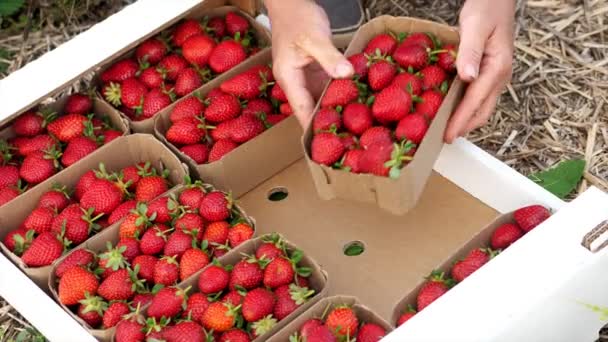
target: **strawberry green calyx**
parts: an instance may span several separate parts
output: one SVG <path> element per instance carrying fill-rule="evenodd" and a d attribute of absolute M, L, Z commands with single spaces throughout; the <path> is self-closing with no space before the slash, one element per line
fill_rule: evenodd
<path fill-rule="evenodd" d="M 305 342 L 305 340 L 303 336 L 300 336 L 300 334 L 296 332 L 296 333 L 293 334 L 289 336 L 289 342 Z"/>
<path fill-rule="evenodd" d="M 108 86 L 104 89 L 104 94 L 107 101 L 116 107 L 118 107 L 122 104 L 121 99 L 121 85 L 113 82 L 110 82 Z"/>
<path fill-rule="evenodd" d="M 96 216 L 93 216 L 94 210 L 94 208 L 87 208 L 89 209 L 82 208 L 83 215 L 81 217 L 82 220 L 88 223 L 89 227 L 89 234 L 93 231 L 99 231 L 102 227 L 96 223 L 94 223 L 102 217 L 105 214 L 101 213 Z"/>
<path fill-rule="evenodd" d="M 14 235 L 13 238 L 15 242 L 15 247 L 13 253 L 17 255 L 17 256 L 21 256 L 25 250 L 27 250 L 32 242 L 34 238 L 35 231 L 33 230 L 28 230 L 26 234 L 25 235 L 25 239 L 22 235 L 18 234 Z"/>
<path fill-rule="evenodd" d="M 103 253 L 99 256 L 100 260 L 106 260 L 105 267 L 114 271 L 125 268 L 128 266 L 126 259 L 123 254 L 126 250 L 127 246 L 122 246 L 114 248 L 108 240 L 107 245 L 107 251 Z"/>
<path fill-rule="evenodd" d="M 84 305 L 84 308 L 82 312 L 84 314 L 91 312 L 95 312 L 101 316 L 103 316 L 104 312 L 108 309 L 108 303 L 104 301 L 102 297 L 96 296 L 90 296 L 87 292 L 85 295 L 85 299 L 79 301 L 80 304 Z"/>
<path fill-rule="evenodd" d="M 140 269 L 140 265 L 138 263 L 132 270 L 128 265 L 127 267 L 127 271 L 128 269 L 130 279 L 132 282 L 132 289 L 134 292 L 138 292 L 146 290 L 144 283 L 145 280 L 142 280 L 137 277 L 138 274 Z"/>
<path fill-rule="evenodd" d="M 445 276 L 445 272 L 437 270 L 433 270 L 430 275 L 426 278 L 428 281 L 444 283 L 448 288 L 450 288 L 457 284 L 456 283 L 453 279 L 450 278 Z"/>
<path fill-rule="evenodd" d="M 260 320 L 255 322 L 251 325 L 251 327 L 255 334 L 255 336 L 259 337 L 269 332 L 275 327 L 278 322 L 272 315 L 268 315 Z"/>
<path fill-rule="evenodd" d="M 307 287 L 301 287 L 294 284 L 290 284 L 289 286 L 291 299 L 298 305 L 301 305 L 307 302 L 315 293 L 316 292 L 312 289 L 308 289 Z"/>
<path fill-rule="evenodd" d="M 405 155 L 413 148 L 417 146 L 410 141 L 404 141 L 399 144 L 395 143 L 391 155 L 391 159 L 384 164 L 385 167 L 390 168 L 389 177 L 395 179 L 399 178 L 402 166 L 403 166 L 404 162 L 408 162 L 414 159 L 410 156 Z"/>
<path fill-rule="evenodd" d="M 140 322 L 145 325 L 144 326 L 145 331 L 146 335 L 148 335 L 155 332 L 158 333 L 172 321 L 170 319 L 163 316 L 157 323 L 156 318 L 152 317 L 147 318 L 144 322 Z M 137 315 L 140 316 L 141 318 L 141 315 Z"/>
<path fill-rule="evenodd" d="M 303 252 L 300 250 L 295 250 L 290 256 L 288 260 L 289 260 L 292 265 L 293 268 L 296 273 L 297 274 L 303 277 L 308 277 L 312 274 L 312 269 L 309 267 L 302 267 L 298 266 L 303 257 Z"/>

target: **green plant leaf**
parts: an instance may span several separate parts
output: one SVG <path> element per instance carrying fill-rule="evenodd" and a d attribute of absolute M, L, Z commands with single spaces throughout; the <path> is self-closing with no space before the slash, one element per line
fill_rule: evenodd
<path fill-rule="evenodd" d="M 0 1 L 0 16 L 10 16 L 18 12 L 23 6 L 25 2 L 24 0 L 4 0 Z"/>
<path fill-rule="evenodd" d="M 558 197 L 563 199 L 574 190 L 580 181 L 582 179 L 585 167 L 585 161 L 578 159 L 560 162 L 554 167 L 548 170 L 536 173 L 530 175 L 529 178 Z"/>

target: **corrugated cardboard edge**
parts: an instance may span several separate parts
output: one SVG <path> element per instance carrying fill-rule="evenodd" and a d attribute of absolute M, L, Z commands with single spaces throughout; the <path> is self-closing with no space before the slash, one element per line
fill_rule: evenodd
<path fill-rule="evenodd" d="M 130 136 L 120 137 L 114 142 L 102 147 L 95 153 L 84 158 L 75 165 L 41 183 L 15 200 L 0 208 L 0 240 L 10 231 L 17 229 L 30 212 L 35 208 L 39 199 L 43 193 L 51 189 L 54 183 L 59 183 L 73 189 L 80 176 L 89 170 L 98 168 L 100 161 L 110 170 L 116 169 L 144 161 L 149 161 L 156 167 L 163 165 L 165 169 L 170 170 L 169 178 L 172 184 L 182 184 L 188 172 L 187 167 L 161 143 L 152 136 L 144 134 L 135 134 Z M 51 266 L 36 268 L 29 268 L 0 241 L 0 250 L 40 287 L 48 293 L 48 278 Z"/>
<path fill-rule="evenodd" d="M 333 307 L 341 305 L 347 305 L 353 308 L 360 322 L 371 323 L 377 324 L 386 330 L 388 335 L 393 329 L 393 327 L 381 317 L 369 308 L 362 304 L 360 302 L 356 297 L 343 295 L 336 295 L 321 299 L 313 306 L 290 323 L 288 324 L 276 334 L 267 340 L 269 342 L 280 342 L 289 341 L 289 336 L 299 331 L 300 327 L 308 320 L 314 318 L 321 318 L 324 313 L 328 312 L 328 307 Z"/>
<path fill-rule="evenodd" d="M 192 172 L 208 183 L 214 184 L 217 188 L 226 191 L 231 191 L 236 198 L 246 193 L 303 157 L 299 141 L 302 134 L 302 130 L 295 116 L 291 116 L 261 134 L 255 138 L 241 145 L 218 161 L 212 163 L 199 165 L 166 139 L 165 135 L 171 124 L 170 114 L 175 105 L 173 103 L 156 116 L 155 123 L 155 136 L 170 148 L 177 155 L 189 165 Z M 211 90 L 219 87 L 221 83 L 255 66 L 268 64 L 272 62 L 271 49 L 265 49 L 250 59 L 206 84 L 195 92 L 200 98 L 204 98 Z M 248 169 L 247 177 L 242 177 L 244 167 Z"/>
<path fill-rule="evenodd" d="M 266 27 L 257 22 L 248 12 L 244 11 L 237 7 L 233 6 L 224 6 L 213 8 L 209 6 L 206 2 L 202 3 L 184 15 L 180 19 L 188 18 L 201 19 L 206 16 L 211 18 L 215 17 L 224 16 L 230 12 L 237 12 L 247 19 L 254 29 L 257 40 L 266 46 L 270 46 L 271 42 L 270 34 Z M 139 133 L 146 133 L 153 134 L 154 128 L 154 122 L 155 118 L 168 110 L 169 106 L 154 115 L 154 117 L 140 121 L 132 121 L 123 113 L 116 109 L 130 124 L 133 131 Z M 102 85 L 100 78 L 101 73 L 117 60 L 132 56 L 135 52 L 135 48 L 127 53 L 116 58 L 102 66 L 95 74 L 93 82 L 98 88 Z M 226 74 L 222 73 L 209 82 L 205 83 L 200 89 L 206 87 L 208 84 Z M 98 90 L 95 95 L 102 101 L 107 103 Z M 195 91 L 182 97 L 173 103 L 173 105 L 184 98 L 192 95 Z M 255 55 L 249 57 L 235 68 L 252 59 Z M 162 31 L 160 29 L 153 32 L 156 34 Z M 138 43 L 143 42 L 141 39 Z"/>
<path fill-rule="evenodd" d="M 374 204 L 396 215 L 403 215 L 415 206 L 425 186 L 432 171 L 433 166 L 443 146 L 443 136 L 449 117 L 462 97 L 464 90 L 464 84 L 456 77 L 452 83 L 439 111 L 431 124 L 426 137 L 419 146 L 414 160 L 402 170 L 399 178 L 395 180 L 385 177 L 380 177 L 368 174 L 355 174 L 334 169 L 314 163 L 310 158 L 310 144 L 312 137 L 311 121 L 305 132 L 302 142 L 305 151 L 305 155 L 318 193 L 321 198 L 327 200 L 339 198 Z M 367 43 L 373 36 L 391 30 L 397 32 L 431 32 L 444 41 L 450 43 L 458 43 L 458 33 L 448 26 L 424 20 L 403 17 L 381 16 L 370 21 L 361 27 L 354 36 L 345 54 L 347 57 L 363 50 Z M 319 101 L 315 112 L 321 107 Z"/>
<path fill-rule="evenodd" d="M 465 243 L 447 259 L 434 269 L 445 273 L 448 276 L 454 262 L 463 259 L 468 253 L 477 248 L 484 248 L 489 247 L 492 233 L 500 226 L 506 223 L 514 223 L 513 212 L 500 215 L 494 220 L 481 230 Z M 426 280 L 422 279 L 415 288 L 408 292 L 404 298 L 398 302 L 393 311 L 391 318 L 391 325 L 395 326 L 398 319 L 407 309 L 408 305 L 416 306 L 416 297 L 423 286 L 426 282 Z M 428 270 L 430 275 L 432 270 Z"/>

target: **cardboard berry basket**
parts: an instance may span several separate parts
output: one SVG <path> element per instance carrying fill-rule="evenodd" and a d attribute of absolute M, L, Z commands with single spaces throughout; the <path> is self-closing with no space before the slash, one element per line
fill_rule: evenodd
<path fill-rule="evenodd" d="M 157 115 L 155 123 L 155 136 L 164 143 L 177 155 L 189 165 L 192 172 L 201 178 L 223 190 L 232 192 L 234 196 L 239 197 L 302 157 L 302 152 L 299 141 L 303 130 L 293 114 L 276 125 L 266 130 L 258 136 L 235 149 L 219 160 L 211 163 L 199 164 L 183 153 L 174 145 L 167 141 L 165 135 L 171 124 L 169 116 L 175 105 L 174 103 Z M 199 98 L 204 98 L 213 89 L 219 87 L 222 82 L 243 72 L 256 65 L 267 65 L 272 62 L 271 49 L 265 49 L 245 62 L 208 83 L 195 92 Z M 246 178 L 243 175 L 243 169 L 248 169 Z"/>
<path fill-rule="evenodd" d="M 270 44 L 270 33 L 264 26 L 259 23 L 248 13 L 238 7 L 229 5 L 231 1 L 203 1 L 197 6 L 178 19 L 194 19 L 201 20 L 207 18 L 221 17 L 230 12 L 237 12 L 249 21 L 254 32 L 256 40 L 262 49 Z M 129 121 L 131 127 L 134 132 L 143 133 L 153 133 L 154 129 L 154 118 L 167 110 L 166 108 L 156 113 L 153 117 L 140 121 L 136 121 L 129 119 L 124 113 L 120 113 Z M 94 83 L 99 87 L 103 86 L 100 77 L 101 73 L 117 61 L 125 58 L 132 57 L 135 53 L 135 48 L 126 53 L 116 57 L 109 62 L 102 65 L 96 73 Z M 164 25 L 152 33 L 156 34 L 173 29 L 171 28 Z M 106 102 L 106 100 L 99 90 L 96 95 L 103 101 Z M 226 73 L 215 75 L 215 78 L 223 78 Z M 177 99 L 177 102 L 189 95 L 187 95 Z M 200 87 L 206 87 L 209 81 L 204 84 Z M 248 57 L 246 61 L 254 57 L 254 55 Z M 143 39 L 137 42 L 138 44 L 146 40 Z"/>
<path fill-rule="evenodd" d="M 301 326 L 310 319 L 321 319 L 329 313 L 331 309 L 337 307 L 345 305 L 353 309 L 358 319 L 360 324 L 365 323 L 373 323 L 379 325 L 387 331 L 387 336 L 394 328 L 384 319 L 371 309 L 360 302 L 356 297 L 341 295 L 334 295 L 320 300 L 306 311 L 300 315 L 294 320 L 288 324 L 277 333 L 267 340 L 269 342 L 274 342 L 291 341 L 290 336 L 299 331 Z"/>
<path fill-rule="evenodd" d="M 440 108 L 429 128 L 424 139 L 417 148 L 416 153 L 412 161 L 402 169 L 397 179 L 377 176 L 370 174 L 357 174 L 331 168 L 312 161 L 310 147 L 313 136 L 312 121 L 306 129 L 303 140 L 306 158 L 317 190 L 320 197 L 327 200 L 334 199 L 339 199 L 366 203 L 377 206 L 393 214 L 402 215 L 413 208 L 417 203 L 429 179 L 434 164 L 438 157 L 443 145 L 443 135 L 449 118 L 462 97 L 464 88 L 464 84 L 456 77 L 452 82 Z M 368 42 L 377 35 L 389 31 L 400 33 L 428 32 L 433 34 L 443 43 L 457 44 L 459 39 L 457 32 L 448 26 L 428 21 L 411 18 L 402 17 L 380 16 L 363 25 L 355 34 L 344 55 L 350 56 L 363 51 Z M 316 110 L 320 110 L 320 102 Z"/>
<path fill-rule="evenodd" d="M 114 108 L 103 101 L 93 97 L 93 107 L 92 112 L 98 120 L 106 117 L 113 128 L 119 131 L 124 135 L 129 134 L 130 131 L 128 123 Z M 52 113 L 56 113 L 59 117 L 64 114 L 70 114 L 63 111 L 64 107 L 69 95 L 65 95 L 59 98 L 50 98 L 42 104 L 39 105 L 37 109 Z M 4 121 L 0 126 L 0 140 L 7 140 L 15 137 L 15 133 L 11 127 L 14 120 L 8 121 Z M 24 192 L 26 192 L 39 185 L 35 184 L 33 185 L 28 185 Z M 59 173 L 66 169 L 66 167 L 58 172 Z M 97 153 L 97 150 L 91 153 Z M 15 116 L 16 119 L 19 116 Z"/>
<path fill-rule="evenodd" d="M 11 231 L 18 228 L 23 221 L 36 206 L 41 195 L 52 188 L 55 183 L 67 186 L 69 190 L 73 189 L 82 174 L 90 170 L 98 168 L 100 163 L 104 164 L 108 171 L 114 170 L 141 162 L 150 161 L 153 167 L 170 170 L 168 178 L 172 185 L 181 184 L 188 173 L 187 169 L 166 147 L 149 135 L 136 134 L 119 138 L 113 143 L 100 148 L 97 152 L 82 159 L 79 163 L 61 173 L 50 178 L 24 195 L 0 208 L 0 239 L 3 239 Z M 0 248 L 4 254 L 14 262 L 18 267 L 44 290 L 48 291 L 48 279 L 52 266 L 33 268 L 28 267 L 1 242 Z M 107 234 L 105 230 L 101 233 Z"/>
<path fill-rule="evenodd" d="M 124 219 L 121 219 L 114 224 L 108 227 L 85 242 L 62 256 L 51 265 L 50 274 L 48 278 L 48 287 L 52 297 L 68 314 L 85 328 L 92 335 L 101 341 L 110 341 L 115 330 L 115 326 L 109 329 L 93 329 L 77 315 L 65 305 L 59 302 L 57 277 L 55 271 L 59 264 L 72 253 L 79 249 L 86 249 L 97 254 L 102 253 L 107 250 L 107 244 L 110 243 L 113 247 L 120 241 L 119 234 L 120 225 Z M 255 229 L 255 224 L 254 219 L 248 216 L 240 206 L 236 205 L 232 208 L 236 214 Z M 186 188 L 182 185 L 177 185 L 162 196 L 178 196 Z M 229 259 L 232 250 L 225 255 L 216 259 L 221 262 Z M 212 192 L 213 187 L 205 184 L 205 188 Z M 191 278 L 196 277 L 198 273 L 191 275 Z M 145 312 L 146 307 L 142 307 L 142 312 Z"/>

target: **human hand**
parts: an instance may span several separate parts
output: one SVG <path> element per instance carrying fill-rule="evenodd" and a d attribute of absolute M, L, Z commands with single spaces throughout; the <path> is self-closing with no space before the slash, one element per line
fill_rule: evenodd
<path fill-rule="evenodd" d="M 453 142 L 457 137 L 465 135 L 469 132 L 487 123 L 495 108 L 502 91 L 510 80 L 512 72 L 512 62 L 514 46 L 514 31 L 513 27 L 515 11 L 515 0 L 467 0 L 462 8 L 459 19 L 461 41 L 459 47 L 456 64 L 459 77 L 463 80 L 470 83 L 462 101 L 453 114 L 448 124 L 444 138 L 447 143 Z"/>
<path fill-rule="evenodd" d="M 294 112 L 303 127 L 307 125 L 312 116 L 315 103 L 314 96 L 319 96 L 329 78 L 344 78 L 351 77 L 354 72 L 352 65 L 347 60 L 335 47 L 331 39 L 332 35 L 328 18 L 323 9 L 311 0 L 264 0 L 271 22 L 272 36 L 273 74 L 283 89 Z"/>

